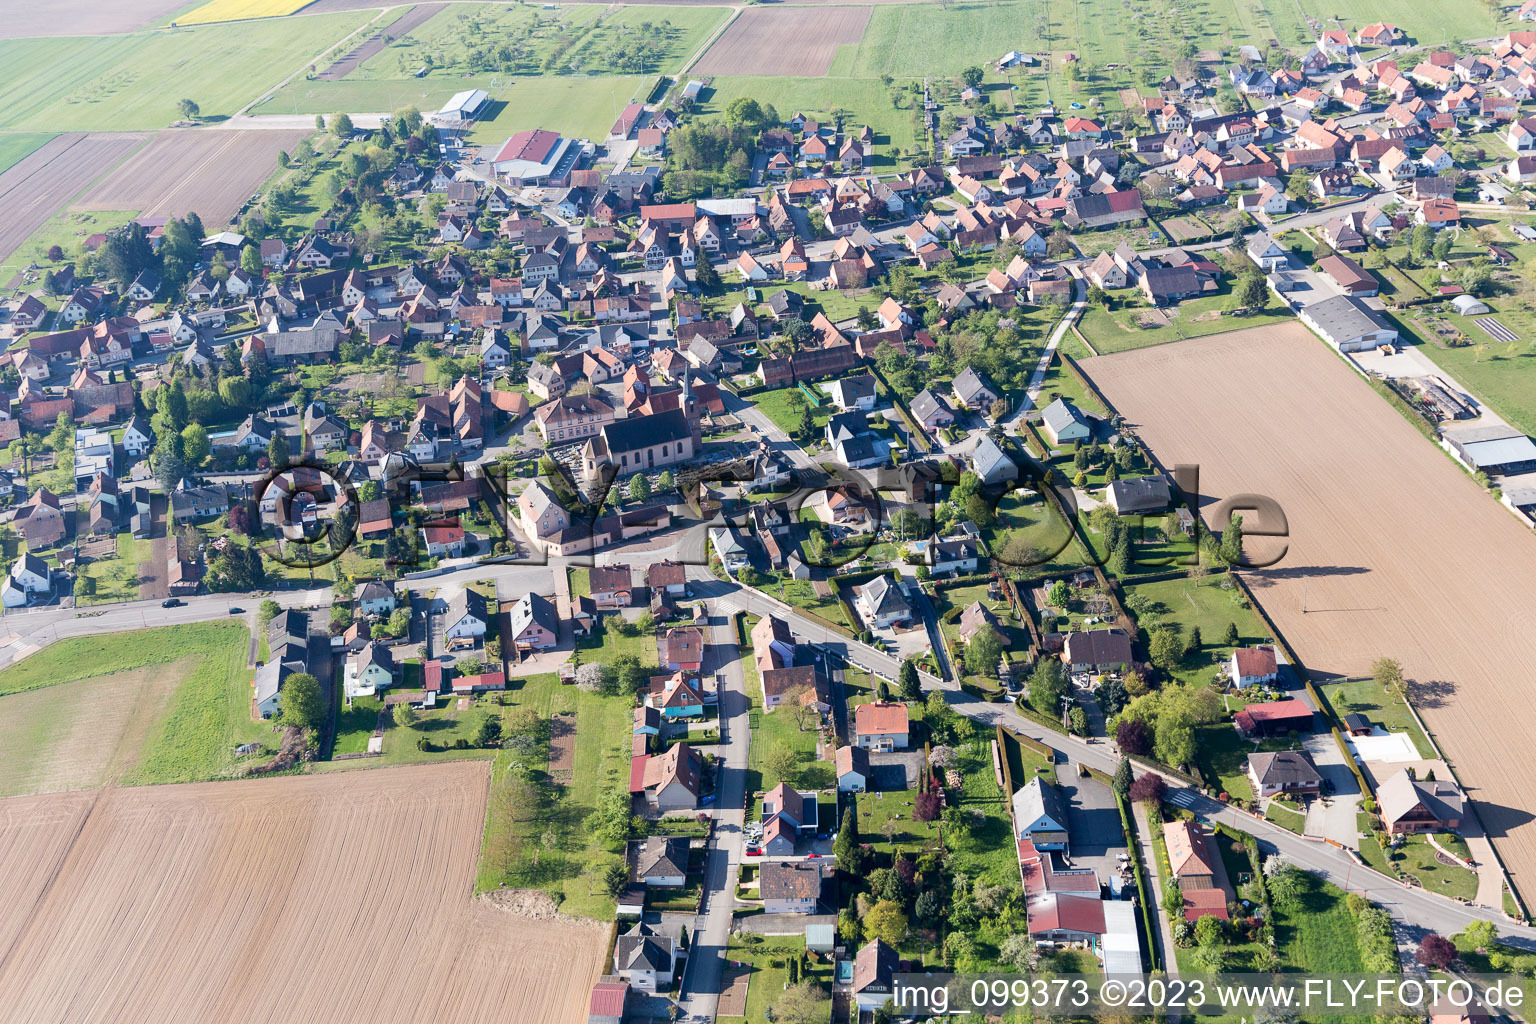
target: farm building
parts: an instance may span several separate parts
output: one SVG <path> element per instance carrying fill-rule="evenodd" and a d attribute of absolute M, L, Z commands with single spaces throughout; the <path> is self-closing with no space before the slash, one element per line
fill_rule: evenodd
<path fill-rule="evenodd" d="M 1300 306 L 1297 310 L 1298 317 L 1325 340 L 1343 352 L 1366 351 L 1398 340 L 1398 331 L 1378 312 L 1366 306 L 1357 297 L 1341 295 L 1323 301 Z"/>

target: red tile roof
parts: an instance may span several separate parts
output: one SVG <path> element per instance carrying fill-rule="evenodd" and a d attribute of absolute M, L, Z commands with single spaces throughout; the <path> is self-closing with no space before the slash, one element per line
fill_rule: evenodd
<path fill-rule="evenodd" d="M 856 735 L 870 735 L 903 734 L 909 732 L 909 719 L 907 707 L 902 703 L 877 703 L 858 705 L 856 712 Z"/>

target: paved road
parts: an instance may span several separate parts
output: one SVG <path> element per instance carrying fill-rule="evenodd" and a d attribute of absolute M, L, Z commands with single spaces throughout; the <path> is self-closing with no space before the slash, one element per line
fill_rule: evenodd
<path fill-rule="evenodd" d="M 1475 919 L 1493 919 L 1501 935 L 1514 946 L 1536 950 L 1536 927 L 1515 925 L 1499 915 L 1402 884 L 1361 866 L 1341 849 L 1304 838 L 1184 788 L 1180 781 L 1166 775 L 1173 799 L 1201 816 L 1256 835 L 1267 851 L 1283 853 L 1291 862 L 1350 891 L 1357 891 L 1387 909 L 1409 935 L 1426 930 L 1452 935 Z M 0 667 L 58 638 L 224 618 L 232 605 L 250 609 L 261 597 L 249 595 L 215 595 L 188 599 L 184 606 L 166 610 L 146 601 L 117 605 L 108 611 L 76 618 L 71 611 L 47 609 L 6 615 L 0 622 L 10 634 L 0 649 Z M 765 594 L 712 578 L 699 566 L 690 569 L 697 593 L 714 600 L 718 614 L 741 610 L 781 616 L 800 639 L 822 645 L 856 665 L 895 681 L 900 663 L 890 655 L 837 634 Z M 1119 759 L 1110 746 L 1059 734 L 1028 720 L 1010 705 L 985 703 L 924 672 L 923 687 L 941 690 L 957 711 L 987 725 L 1000 724 L 1052 747 L 1063 759 L 1113 774 Z M 476 579 L 495 579 L 500 593 L 508 597 L 534 589 L 547 593 L 551 588 L 550 566 L 476 566 L 441 576 L 406 582 L 406 589 L 423 590 Z M 727 757 L 722 803 L 740 802 L 748 739 L 733 740 L 733 731 L 745 732 L 745 700 L 739 665 L 728 671 L 727 693 L 735 695 L 726 709 Z M 273 596 L 285 607 L 328 605 L 329 589 L 285 592 Z M 734 869 L 727 849 L 724 868 L 711 866 L 710 892 L 720 893 L 720 871 Z M 599 555 L 600 562 L 623 561 L 627 556 L 622 548 Z M 734 842 L 739 843 L 740 815 L 737 811 L 722 827 L 736 827 Z M 702 976 L 695 985 L 702 999 L 709 979 Z"/>
<path fill-rule="evenodd" d="M 715 749 L 722 752 L 723 762 L 716 782 L 715 831 L 709 847 L 701 909 L 693 929 L 693 944 L 680 987 L 680 1003 L 685 1014 L 714 1019 L 721 990 L 735 900 L 734 896 L 743 852 L 744 797 L 750 738 L 747 695 L 734 626 L 729 615 L 715 617 L 705 671 L 723 671 L 726 683 L 719 694 L 723 744 Z"/>
<path fill-rule="evenodd" d="M 1217 821 L 1257 836 L 1266 852 L 1279 852 L 1293 863 L 1349 891 L 1356 891 L 1387 909 L 1411 936 L 1429 930 L 1447 935 L 1463 930 L 1474 919 L 1493 919 L 1505 941 L 1523 948 L 1536 949 L 1536 928 L 1514 924 L 1496 914 L 1405 885 L 1362 866 L 1337 847 L 1307 839 L 1187 789 L 1179 779 L 1165 775 L 1172 797 L 1207 820 Z M 1052 747 L 1063 759 L 1113 774 L 1119 757 L 1105 742 L 1092 743 L 1049 730 L 1026 718 L 1010 705 L 985 703 L 924 672 L 924 689 L 941 689 L 955 710 L 987 725 L 999 724 Z M 785 617 L 796 636 L 828 647 L 880 675 L 895 680 L 899 663 L 884 652 L 847 639 L 759 592 L 717 582 L 699 585 L 724 608 Z"/>

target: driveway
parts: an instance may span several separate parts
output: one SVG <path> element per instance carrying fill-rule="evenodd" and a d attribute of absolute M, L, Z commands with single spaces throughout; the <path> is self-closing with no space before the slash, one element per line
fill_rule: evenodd
<path fill-rule="evenodd" d="M 1127 852 L 1117 804 L 1111 787 L 1091 778 L 1078 778 L 1076 764 L 1059 766 L 1058 776 L 1060 793 L 1067 799 L 1070 834 L 1070 862 L 1073 867 L 1089 867 L 1097 870 L 1101 882 L 1107 883 L 1119 874 L 1119 855 Z"/>
<path fill-rule="evenodd" d="M 1329 839 L 1356 850 L 1360 847 L 1357 820 L 1361 796 L 1356 778 L 1331 733 L 1316 733 L 1305 738 L 1304 747 L 1311 755 L 1325 781 L 1332 783 L 1333 793 L 1311 801 L 1307 811 L 1305 829 L 1307 835 Z"/>

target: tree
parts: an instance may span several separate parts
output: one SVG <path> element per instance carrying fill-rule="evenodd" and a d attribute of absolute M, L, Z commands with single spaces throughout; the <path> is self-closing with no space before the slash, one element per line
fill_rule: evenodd
<path fill-rule="evenodd" d="M 1220 553 L 1223 559 L 1230 565 L 1238 565 L 1243 557 L 1243 519 L 1241 515 L 1233 514 L 1230 519 L 1226 529 L 1222 530 Z"/>
<path fill-rule="evenodd" d="M 1490 949 L 1497 943 L 1498 937 L 1496 926 L 1490 921 L 1486 919 L 1476 919 L 1469 924 L 1462 934 L 1477 952 L 1483 953 Z"/>
<path fill-rule="evenodd" d="M 1089 723 L 1086 712 L 1081 706 L 1074 706 L 1068 715 L 1070 730 L 1074 735 L 1087 736 L 1089 732 Z"/>
<path fill-rule="evenodd" d="M 1240 641 L 1239 633 L 1235 622 L 1229 622 L 1224 633 L 1223 642 L 1225 646 L 1236 646 Z"/>
<path fill-rule="evenodd" d="M 354 130 L 353 123 L 347 113 L 336 113 L 330 116 L 329 122 L 330 132 L 339 138 L 346 138 L 352 135 Z"/>
<path fill-rule="evenodd" d="M 183 460 L 192 467 L 200 467 L 207 459 L 211 452 L 211 444 L 206 429 L 198 423 L 190 423 L 181 431 Z"/>
<path fill-rule="evenodd" d="M 1154 628 L 1149 641 L 1149 654 L 1153 664 L 1166 673 L 1182 659 L 1184 648 L 1177 626 L 1166 623 Z"/>
<path fill-rule="evenodd" d="M 487 714 L 481 721 L 476 733 L 474 742 L 476 746 L 484 748 L 497 745 L 501 739 L 502 727 L 500 718 L 493 714 Z"/>
<path fill-rule="evenodd" d="M 1113 548 L 1106 568 L 1110 575 L 1123 579 L 1129 576 L 1133 564 L 1130 539 L 1128 533 L 1121 533 Z"/>
<path fill-rule="evenodd" d="M 937 793 L 930 790 L 918 794 L 914 804 L 914 820 L 921 822 L 930 822 L 939 817 L 941 801 Z"/>
<path fill-rule="evenodd" d="M 1014 934 L 1005 939 L 999 949 L 1002 960 L 1021 973 L 1030 972 L 1036 968 L 1040 960 L 1040 952 L 1032 936 L 1024 934 Z"/>
<path fill-rule="evenodd" d="M 908 923 L 906 915 L 897 904 L 888 900 L 878 900 L 863 917 L 863 927 L 866 941 L 881 940 L 893 947 L 898 946 L 905 937 L 908 930 Z"/>
<path fill-rule="evenodd" d="M 258 625 L 264 631 L 271 620 L 281 613 L 281 606 L 274 600 L 269 598 L 263 600 L 258 608 Z"/>
<path fill-rule="evenodd" d="M 774 999 L 771 1005 L 772 1020 L 780 1024 L 822 1024 L 829 1019 L 831 1000 L 824 987 L 808 979 L 796 981 L 792 978 L 790 986 Z M 790 964 L 799 963 L 795 959 Z"/>
<path fill-rule="evenodd" d="M 326 130 L 325 118 L 323 114 L 317 114 L 315 116 L 315 126 L 317 130 L 322 131 Z"/>
<path fill-rule="evenodd" d="M 183 98 L 178 103 L 178 111 L 182 120 L 194 120 L 200 115 L 200 107 L 196 102 L 188 98 Z"/>
<path fill-rule="evenodd" d="M 984 70 L 978 66 L 971 66 L 962 70 L 961 74 L 961 78 L 965 85 L 970 89 L 978 89 L 982 83 L 984 76 Z"/>
<path fill-rule="evenodd" d="M 719 290 L 721 282 L 718 272 L 707 256 L 698 260 L 695 267 L 695 279 L 701 291 L 708 293 L 713 293 Z"/>
<path fill-rule="evenodd" d="M 1184 653 L 1187 655 L 1200 652 L 1203 648 L 1203 641 L 1199 627 L 1197 625 L 1193 627 L 1186 643 Z"/>
<path fill-rule="evenodd" d="M 849 806 L 845 809 L 834 846 L 834 854 L 839 865 L 847 866 L 851 858 L 855 858 L 858 847 L 858 833 L 855 809 L 850 798 Z"/>
<path fill-rule="evenodd" d="M 242 248 L 240 256 L 240 269 L 249 275 L 255 277 L 260 275 L 262 271 L 262 264 L 259 252 L 255 246 L 247 245 Z"/>
<path fill-rule="evenodd" d="M 287 677 L 280 692 L 280 710 L 283 721 L 304 729 L 317 729 L 322 722 L 326 711 L 318 682 L 314 676 L 308 673 L 295 673 Z"/>
<path fill-rule="evenodd" d="M 1116 728 L 1116 743 L 1123 754 L 1145 756 L 1151 752 L 1151 740 L 1145 723 L 1139 720 L 1132 719 L 1119 722 Z"/>
<path fill-rule="evenodd" d="M 577 667 L 575 677 L 578 688 L 586 692 L 596 693 L 602 691 L 608 668 L 602 662 L 585 662 Z"/>
<path fill-rule="evenodd" d="M 669 470 L 664 470 L 658 477 L 656 485 L 656 491 L 665 494 L 675 489 L 676 486 L 674 474 Z"/>
<path fill-rule="evenodd" d="M 972 674 L 996 677 L 998 670 L 998 665 L 1003 649 L 1002 637 L 990 625 L 983 625 L 966 644 L 964 658 L 966 670 Z"/>
<path fill-rule="evenodd" d="M 1037 713 L 1054 718 L 1060 714 L 1060 700 L 1067 691 L 1066 669 L 1059 660 L 1052 658 L 1042 658 L 1032 672 L 1027 691 L 1029 704 Z"/>
<path fill-rule="evenodd" d="M 621 787 L 609 787 L 600 798 L 597 809 L 585 819 L 584 824 L 588 832 L 610 848 L 618 848 L 629 838 L 633 824 L 630 809 L 630 795 Z"/>
<path fill-rule="evenodd" d="M 901 699 L 908 702 L 915 702 L 921 700 L 921 691 L 919 677 L 915 662 L 910 657 L 902 661 L 898 673 L 898 688 Z"/>
<path fill-rule="evenodd" d="M 1225 931 L 1221 920 L 1214 915 L 1208 914 L 1197 919 L 1195 926 L 1195 933 L 1196 941 L 1203 947 L 1213 947 L 1223 943 L 1225 936 Z"/>
<path fill-rule="evenodd" d="M 280 472 L 287 469 L 290 464 L 290 451 L 286 439 L 280 431 L 274 430 L 272 438 L 268 445 L 267 454 L 272 471 Z"/>
<path fill-rule="evenodd" d="M 643 473 L 637 473 L 631 479 L 627 491 L 629 499 L 638 502 L 643 502 L 651 498 L 652 490 L 648 476 Z"/>
<path fill-rule="evenodd" d="M 800 766 L 800 756 L 785 743 L 780 742 L 770 751 L 763 765 L 768 773 L 776 777 L 781 781 L 793 784 L 798 777 Z"/>
<path fill-rule="evenodd" d="M 1245 308 L 1256 312 L 1262 310 L 1268 302 L 1269 290 L 1265 278 L 1257 273 L 1243 273 L 1233 287 L 1233 308 Z"/>
<path fill-rule="evenodd" d="M 618 897 L 628 885 L 628 871 L 622 863 L 609 864 L 602 874 L 602 882 L 604 891 L 611 897 Z"/>
<path fill-rule="evenodd" d="M 1301 873 L 1294 865 L 1282 863 L 1279 869 L 1267 876 L 1266 885 L 1273 903 L 1279 910 L 1291 912 L 1301 908 L 1303 880 Z"/>
<path fill-rule="evenodd" d="M 417 715 L 407 701 L 394 705 L 392 716 L 395 725 L 402 728 L 410 727 L 416 721 Z"/>
<path fill-rule="evenodd" d="M 1114 790 L 1123 797 L 1127 796 L 1134 781 L 1134 774 L 1129 757 L 1121 757 L 1112 781 Z"/>
<path fill-rule="evenodd" d="M 1063 609 L 1067 607 L 1070 601 L 1071 591 L 1070 585 L 1065 580 L 1057 580 L 1050 588 L 1048 592 L 1048 600 L 1052 607 L 1059 609 Z"/>
<path fill-rule="evenodd" d="M 890 698 L 889 686 L 884 679 L 877 679 L 875 688 L 876 700 L 881 703 L 888 702 Z"/>
<path fill-rule="evenodd" d="M 1162 777 L 1156 773 L 1148 772 L 1138 777 L 1130 786 L 1128 794 L 1132 801 L 1156 805 L 1162 801 L 1166 790 L 1166 785 Z"/>
<path fill-rule="evenodd" d="M 1094 285 L 1089 288 L 1087 292 L 1086 299 L 1087 304 L 1103 307 L 1107 309 L 1109 305 L 1109 296 L 1101 287 Z"/>
<path fill-rule="evenodd" d="M 1183 706 L 1163 707 L 1159 715 L 1154 732 L 1154 753 L 1160 762 L 1174 766 L 1189 764 L 1194 759 L 1196 744 L 1192 716 Z"/>
<path fill-rule="evenodd" d="M 1406 684 L 1400 662 L 1393 658 L 1381 657 L 1374 662 L 1372 668 L 1372 679 L 1390 695 L 1400 700 L 1405 698 Z"/>

